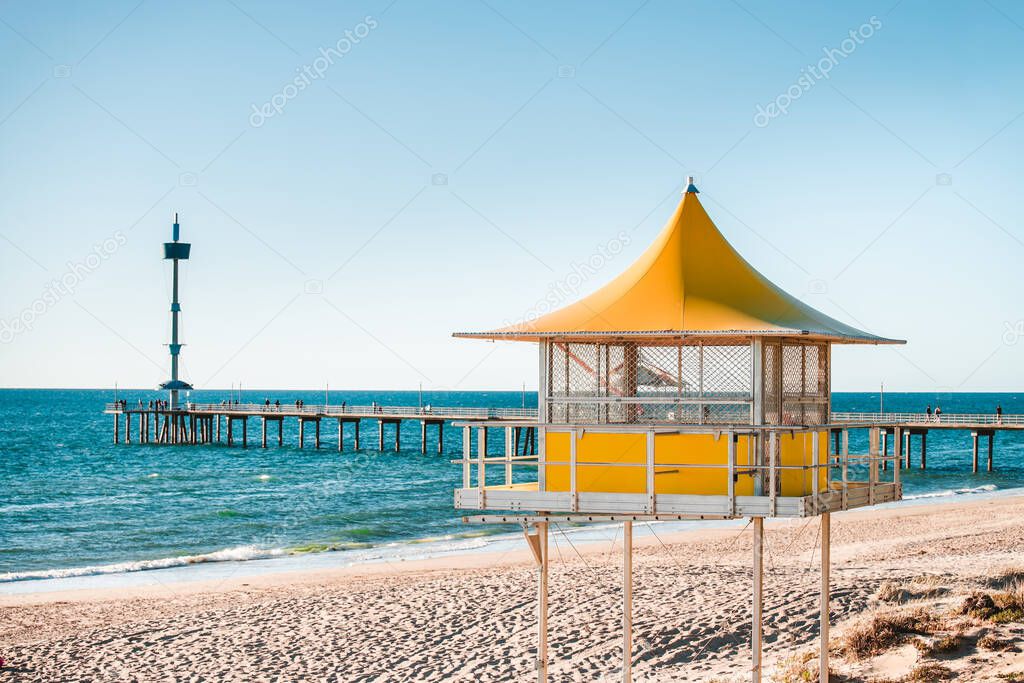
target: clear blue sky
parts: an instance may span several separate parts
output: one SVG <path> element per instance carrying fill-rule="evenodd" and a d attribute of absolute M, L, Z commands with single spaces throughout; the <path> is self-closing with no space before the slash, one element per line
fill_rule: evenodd
<path fill-rule="evenodd" d="M 236 0 L 170 3 L 132 0 L 100 3 L 7 3 L 0 6 L 0 326 L 0 386 L 70 387 L 151 386 L 166 378 L 169 276 L 159 250 L 177 210 L 194 255 L 184 270 L 184 372 L 196 386 L 399 388 L 515 388 L 536 383 L 534 346 L 450 339 L 451 331 L 484 329 L 518 318 L 621 232 L 629 236 L 624 250 L 578 287 L 580 296 L 610 279 L 642 251 L 671 213 L 686 175 L 696 175 L 705 206 L 734 247 L 774 282 L 829 314 L 876 333 L 909 340 L 905 348 L 836 348 L 834 389 L 959 391 L 1024 388 L 1022 145 L 1024 141 L 1024 6 L 1005 0 L 964 3 L 915 0 L 852 3 L 738 2 L 521 2 L 517 1 L 282 3 Z M 54 296 L 49 283 L 63 277 L 74 286 Z M 829 50 L 833 59 L 826 79 L 816 67 Z M 28 319 L 32 329 L 13 329 L 11 321 Z"/>

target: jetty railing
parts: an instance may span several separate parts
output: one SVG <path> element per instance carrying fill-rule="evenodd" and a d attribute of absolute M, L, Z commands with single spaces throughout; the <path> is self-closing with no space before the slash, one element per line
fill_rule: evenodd
<path fill-rule="evenodd" d="M 251 415 L 280 413 L 330 417 L 351 415 L 373 417 L 378 416 L 442 418 L 459 419 L 500 419 L 537 420 L 537 410 L 529 408 L 453 407 L 425 405 L 421 406 L 349 405 L 322 405 L 283 403 L 279 405 L 260 403 L 202 403 L 184 402 L 177 410 L 188 413 L 244 414 Z M 106 412 L 167 410 L 154 408 L 147 402 L 140 406 L 137 402 L 129 401 L 124 405 L 109 402 L 105 407 Z"/>
<path fill-rule="evenodd" d="M 972 425 L 1024 425 L 1024 415 L 1012 414 L 998 415 L 994 413 L 978 414 L 944 413 L 939 415 L 923 413 L 884 412 L 832 412 L 832 423 L 862 423 L 903 425 L 908 424 Z"/>

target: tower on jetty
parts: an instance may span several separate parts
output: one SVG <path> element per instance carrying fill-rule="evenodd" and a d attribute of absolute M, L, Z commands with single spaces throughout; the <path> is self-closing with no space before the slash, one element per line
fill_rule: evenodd
<path fill-rule="evenodd" d="M 181 309 L 179 298 L 179 262 L 190 258 L 191 243 L 180 242 L 180 227 L 177 213 L 175 213 L 172 229 L 172 242 L 163 243 L 164 259 L 172 261 L 172 300 L 170 309 L 171 315 L 171 339 L 168 345 L 171 359 L 171 375 L 169 380 L 159 385 L 160 390 L 169 390 L 169 409 L 174 410 L 179 409 L 179 392 L 183 390 L 193 390 L 192 385 L 179 379 L 179 358 L 182 345 L 179 340 L 179 325 Z"/>
<path fill-rule="evenodd" d="M 534 342 L 539 348 L 538 433 L 538 456 L 488 456 L 485 438 L 478 438 L 474 454 L 471 432 L 504 423 L 464 425 L 463 483 L 455 492 L 456 509 L 496 512 L 467 518 L 470 522 L 522 524 L 539 569 L 538 680 L 548 679 L 548 525 L 561 522 L 623 522 L 623 681 L 632 680 L 632 524 L 655 520 L 750 518 L 753 531 L 752 681 L 761 682 L 763 545 L 765 518 L 821 517 L 821 678 L 828 681 L 828 631 L 830 512 L 901 499 L 900 469 L 879 467 L 900 457 L 879 452 L 877 437 L 865 455 L 850 455 L 846 426 L 830 424 L 830 354 L 832 344 L 895 344 L 903 342 L 866 333 L 827 316 L 787 294 L 759 273 L 733 249 L 706 214 L 691 177 L 677 210 L 651 246 L 616 279 L 580 301 L 531 321 L 491 331 L 454 334 L 458 337 Z M 829 435 L 835 430 L 842 438 L 838 453 L 829 454 Z"/>

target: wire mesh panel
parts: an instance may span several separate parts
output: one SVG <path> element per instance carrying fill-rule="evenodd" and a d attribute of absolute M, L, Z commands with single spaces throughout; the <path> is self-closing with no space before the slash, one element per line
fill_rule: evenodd
<path fill-rule="evenodd" d="M 550 343 L 547 361 L 548 365 L 547 371 L 548 383 L 548 397 L 563 397 L 568 395 L 567 364 L 567 345 L 558 343 Z"/>
<path fill-rule="evenodd" d="M 702 388 L 701 384 L 702 348 L 701 344 L 685 344 L 680 347 L 680 372 L 682 391 L 683 395 L 692 397 L 699 396 Z"/>
<path fill-rule="evenodd" d="M 567 396 L 593 396 L 597 394 L 598 380 L 598 348 L 597 344 L 575 343 L 569 343 L 565 352 L 568 382 Z"/>
<path fill-rule="evenodd" d="M 672 345 L 668 346 L 638 346 L 637 367 L 637 394 L 645 396 L 672 395 L 679 395 L 681 389 L 680 376 L 680 345 Z"/>
<path fill-rule="evenodd" d="M 555 340 L 549 343 L 547 402 L 550 422 L 575 424 L 596 423 L 745 424 L 752 423 L 752 348 L 749 343 L 705 344 L 698 340 L 681 342 L 677 340 L 653 341 L 642 344 L 630 342 L 595 343 Z"/>
<path fill-rule="evenodd" d="M 829 419 L 830 384 L 829 380 L 828 349 L 827 344 L 797 343 L 782 343 L 781 381 L 781 424 L 799 424 L 810 425 L 827 423 Z M 767 403 L 765 407 L 766 415 L 769 409 Z"/>
<path fill-rule="evenodd" d="M 782 362 L 782 348 L 779 342 L 765 342 L 762 347 L 762 424 L 775 425 L 781 424 Z"/>
<path fill-rule="evenodd" d="M 701 376 L 702 396 L 749 398 L 752 392 L 752 350 L 749 344 L 741 345 L 701 345 L 702 359 Z"/>
<path fill-rule="evenodd" d="M 636 346 L 630 343 L 605 345 L 605 380 L 604 385 L 606 390 L 604 395 L 611 397 L 619 397 L 630 396 L 635 393 L 636 381 Z"/>

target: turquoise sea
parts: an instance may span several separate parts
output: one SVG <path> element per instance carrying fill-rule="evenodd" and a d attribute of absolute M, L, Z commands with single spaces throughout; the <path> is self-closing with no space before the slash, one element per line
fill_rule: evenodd
<path fill-rule="evenodd" d="M 377 452 L 375 422 L 362 424 L 362 451 L 352 452 L 350 432 L 345 452 L 338 453 L 334 422 L 324 433 L 324 448 L 297 449 L 297 425 L 286 421 L 284 447 L 259 448 L 259 421 L 250 420 L 249 449 L 223 445 L 176 447 L 112 443 L 112 417 L 102 414 L 104 404 L 113 400 L 112 390 L 0 390 L 0 567 L 0 592 L 36 590 L 129 581 L 173 570 L 176 577 L 223 575 L 244 565 L 246 571 L 390 561 L 478 549 L 494 549 L 519 542 L 508 527 L 467 527 L 452 506 L 452 491 L 461 481 L 461 467 L 450 463 L 462 449 L 459 429 L 445 429 L 445 455 L 419 453 L 419 423 L 405 423 L 402 452 Z M 996 435 L 995 473 L 970 474 L 970 433 L 933 431 L 928 438 L 928 471 L 914 469 L 904 474 L 904 494 L 909 499 L 993 495 L 1024 487 L 1024 433 L 1004 432 Z M 1024 413 L 1024 394 L 885 394 L 886 411 L 919 411 L 940 404 L 944 413 L 992 413 L 999 404 L 1006 414 Z M 521 407 L 524 398 L 520 392 L 423 392 L 423 402 L 438 406 Z M 418 392 L 331 391 L 331 404 L 417 405 Z M 323 404 L 324 392 L 245 390 L 241 402 L 305 400 L 309 404 Z M 832 406 L 835 411 L 876 411 L 880 401 L 877 393 L 835 393 Z M 219 402 L 232 396 L 230 391 L 195 391 L 191 400 Z M 154 392 L 123 390 L 117 395 L 131 403 L 162 397 Z M 850 445 L 864 449 L 867 435 L 860 434 Z M 535 407 L 535 395 L 526 394 L 526 405 Z M 491 444 L 496 454 L 503 446 L 496 437 Z"/>

